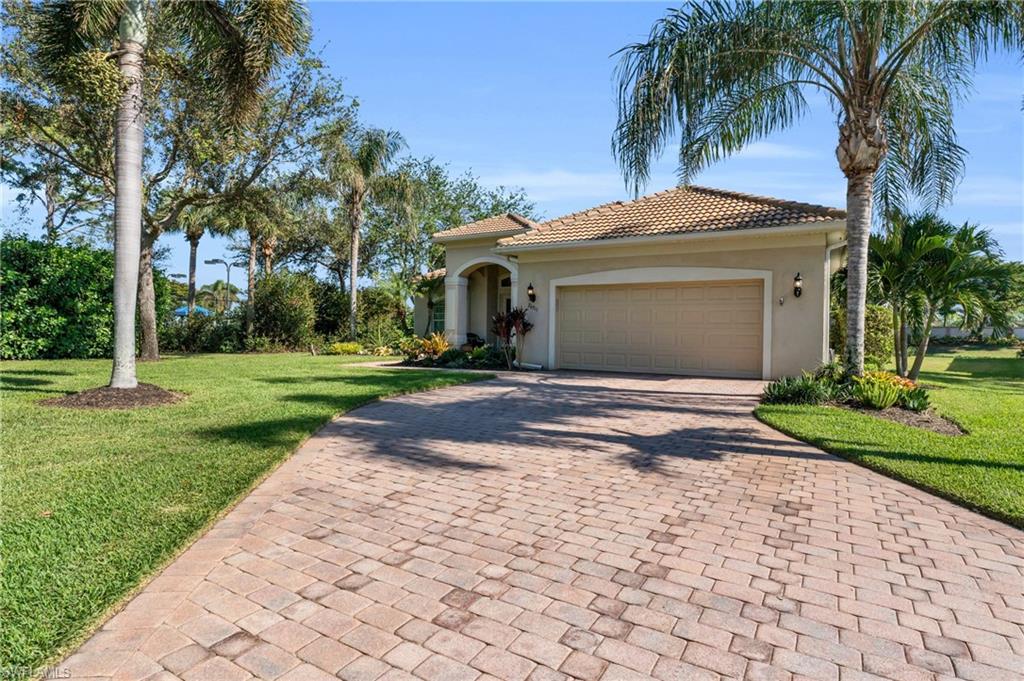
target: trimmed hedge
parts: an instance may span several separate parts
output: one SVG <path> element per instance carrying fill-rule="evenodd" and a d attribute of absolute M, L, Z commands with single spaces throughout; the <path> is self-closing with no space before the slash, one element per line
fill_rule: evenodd
<path fill-rule="evenodd" d="M 22 235 L 9 235 L 0 240 L 0 292 L 3 302 L 0 312 L 0 359 L 19 359 L 98 358 L 111 356 L 113 337 L 113 253 L 83 245 L 74 246 L 55 244 L 30 239 Z M 168 280 L 159 272 L 154 272 L 158 314 L 168 312 L 170 305 Z"/>
<path fill-rule="evenodd" d="M 865 365 L 871 368 L 880 369 L 890 365 L 894 362 L 892 314 L 888 308 L 877 305 L 867 305 L 865 320 L 865 340 L 864 357 Z M 831 348 L 835 351 L 837 357 L 842 357 L 846 338 L 846 314 L 845 305 L 839 305 L 832 308 L 832 325 L 830 337 Z"/>

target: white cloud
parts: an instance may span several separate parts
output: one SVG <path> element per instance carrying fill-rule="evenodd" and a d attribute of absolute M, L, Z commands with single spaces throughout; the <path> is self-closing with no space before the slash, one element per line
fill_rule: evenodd
<path fill-rule="evenodd" d="M 809 158 L 819 156 L 819 154 L 811 150 L 790 145 L 770 142 L 755 142 L 746 146 L 734 157 L 740 159 L 786 159 Z"/>
<path fill-rule="evenodd" d="M 538 202 L 592 200 L 596 203 L 601 203 L 627 197 L 627 191 L 621 175 L 616 172 L 582 172 L 557 168 L 544 170 L 532 170 L 520 169 L 483 173 L 480 179 L 483 184 L 494 186 L 522 187 L 531 199 Z M 676 185 L 674 176 L 655 176 L 648 185 L 653 191 Z"/>
<path fill-rule="evenodd" d="M 968 176 L 958 188 L 953 203 L 955 205 L 974 205 L 1024 208 L 1024 182 L 1019 178 L 1011 178 L 1000 176 Z"/>

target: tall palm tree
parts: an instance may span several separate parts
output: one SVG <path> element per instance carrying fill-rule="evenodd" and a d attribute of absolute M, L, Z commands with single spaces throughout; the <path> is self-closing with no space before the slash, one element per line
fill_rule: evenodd
<path fill-rule="evenodd" d="M 392 167 L 399 153 L 405 146 L 404 138 L 397 132 L 363 127 L 348 134 L 331 136 L 331 141 L 325 152 L 328 180 L 332 183 L 347 214 L 349 233 L 349 276 L 350 334 L 354 338 L 357 332 L 357 285 L 359 273 L 359 247 L 367 201 L 408 206 L 412 203 L 412 182 L 402 173 L 392 172 Z"/>
<path fill-rule="evenodd" d="M 91 55 L 101 66 L 116 58 L 117 76 L 122 85 L 118 107 L 115 137 L 115 189 L 114 214 L 115 279 L 114 293 L 115 323 L 113 368 L 110 386 L 114 388 L 134 388 L 137 384 L 135 369 L 135 316 L 141 247 L 143 130 L 144 126 L 143 84 L 147 41 L 152 27 L 158 27 L 160 41 L 177 40 L 191 59 L 190 67 L 208 76 L 213 92 L 225 101 L 225 119 L 236 123 L 252 113 L 265 81 L 282 55 L 294 52 L 305 42 L 307 33 L 306 9 L 296 0 L 173 2 L 169 0 L 55 0 L 39 5 L 37 57 L 56 82 L 81 79 L 80 70 L 68 66 L 85 64 Z"/>
<path fill-rule="evenodd" d="M 962 172 L 965 152 L 956 142 L 952 113 L 954 101 L 967 90 L 975 64 L 995 48 L 1021 49 L 1024 10 L 1019 2 L 879 2 L 875 0 L 796 1 L 792 0 L 704 0 L 689 3 L 655 23 L 647 42 L 626 46 L 619 69 L 619 118 L 612 144 L 624 174 L 636 192 L 649 177 L 652 161 L 678 132 L 681 136 L 678 171 L 684 183 L 705 167 L 778 130 L 791 126 L 808 111 L 805 93 L 810 89 L 826 93 L 838 115 L 837 159 L 847 181 L 848 281 L 846 366 L 854 374 L 862 373 L 867 259 L 874 196 L 897 208 L 907 194 L 921 194 L 936 204 L 948 200 Z"/>

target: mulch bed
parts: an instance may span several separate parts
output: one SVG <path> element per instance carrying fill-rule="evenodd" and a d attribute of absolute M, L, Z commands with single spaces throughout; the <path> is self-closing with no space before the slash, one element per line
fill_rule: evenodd
<path fill-rule="evenodd" d="M 116 389 L 105 386 L 86 390 L 61 397 L 40 401 L 41 405 L 70 408 L 91 409 L 130 409 L 171 404 L 180 401 L 185 396 L 164 389 L 152 384 L 140 383 L 134 389 Z"/>
<path fill-rule="evenodd" d="M 852 407 L 845 407 L 857 412 L 888 420 L 905 425 L 935 432 L 940 434 L 953 436 L 964 435 L 965 431 L 955 423 L 941 416 L 930 409 L 923 412 L 916 412 L 894 406 L 883 410 L 875 410 Z"/>

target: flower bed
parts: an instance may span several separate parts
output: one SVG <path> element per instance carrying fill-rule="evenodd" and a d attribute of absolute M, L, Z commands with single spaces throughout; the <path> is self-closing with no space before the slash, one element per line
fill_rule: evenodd
<path fill-rule="evenodd" d="M 789 404 L 828 405 L 849 408 L 910 426 L 950 435 L 964 434 L 959 426 L 930 409 L 930 397 L 926 388 L 908 379 L 886 371 L 870 371 L 861 376 L 847 376 L 840 365 L 834 363 L 823 366 L 814 372 L 804 372 L 800 376 L 780 378 L 766 385 L 761 398 L 764 404 Z"/>

